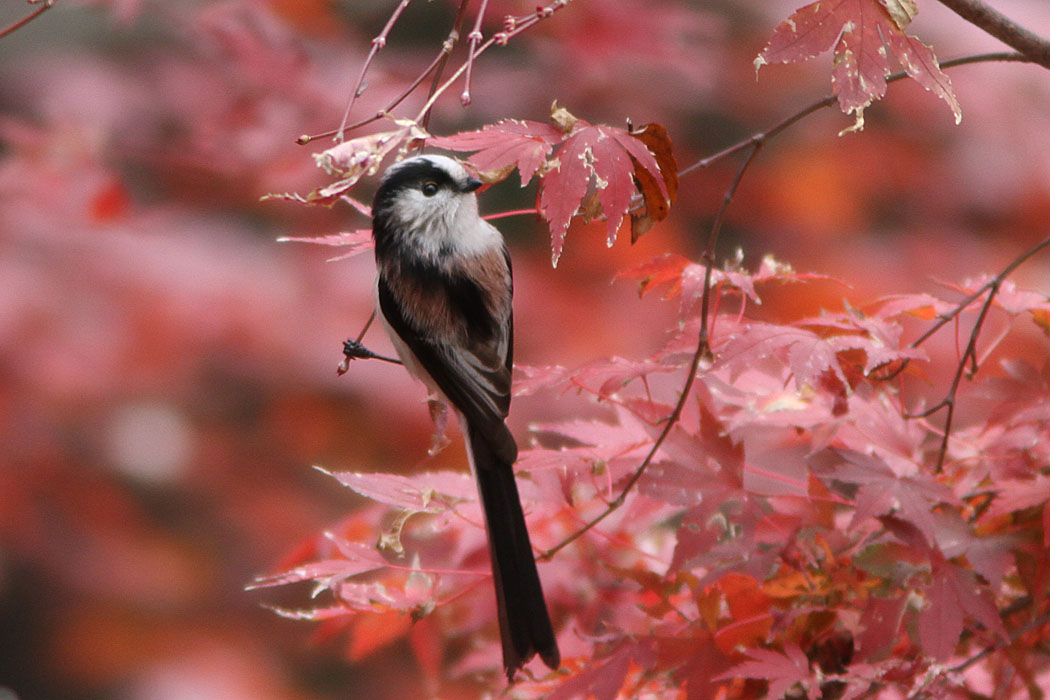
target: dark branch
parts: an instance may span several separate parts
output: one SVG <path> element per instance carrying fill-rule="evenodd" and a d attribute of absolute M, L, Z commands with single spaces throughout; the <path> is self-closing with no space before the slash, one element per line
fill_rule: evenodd
<path fill-rule="evenodd" d="M 400 360 L 377 354 L 362 345 L 359 341 L 352 339 L 348 339 L 344 344 L 343 348 L 344 360 L 337 369 L 337 373 L 341 375 L 345 373 L 349 367 L 349 361 L 356 359 L 376 359 L 395 364 L 403 364 Z"/>
<path fill-rule="evenodd" d="M 1015 49 L 1029 60 L 1046 68 L 1050 68 L 1050 41 L 1019 25 L 979 0 L 940 0 L 940 2 L 966 20 Z"/>
<path fill-rule="evenodd" d="M 767 140 L 792 126 L 799 121 L 810 114 L 837 102 L 837 96 L 829 95 L 809 105 L 762 132 L 730 146 L 717 153 L 702 159 L 679 171 L 679 177 L 695 170 L 708 167 L 713 163 L 747 148 L 757 140 Z M 939 64 L 943 70 L 959 66 L 982 62 L 998 61 L 1005 62 L 1031 62 L 1030 58 L 1020 53 L 1006 52 L 994 52 L 996 53 L 977 54 L 944 61 Z M 890 83 L 909 77 L 904 70 L 888 75 L 885 82 Z"/>
<path fill-rule="evenodd" d="M 915 348 L 919 346 L 983 295 L 987 295 L 972 329 L 967 346 L 960 360 L 949 391 L 945 398 L 925 411 L 907 416 L 912 418 L 929 416 L 943 408 L 947 408 L 946 421 L 935 472 L 941 472 L 945 458 L 954 414 L 956 394 L 967 363 L 971 363 L 971 376 L 977 372 L 977 359 L 976 344 L 988 312 L 997 293 L 1008 276 L 1022 264 L 1036 254 L 1050 245 L 1050 235 L 1024 252 L 1016 258 L 994 277 L 956 305 L 952 311 L 941 316 L 937 322 L 917 339 L 911 343 L 910 347 Z M 907 359 L 886 379 L 891 379 L 901 373 L 908 364 Z"/>

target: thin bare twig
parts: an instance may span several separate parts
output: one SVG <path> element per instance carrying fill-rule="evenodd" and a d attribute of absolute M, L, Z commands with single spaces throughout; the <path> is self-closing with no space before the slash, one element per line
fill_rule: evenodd
<path fill-rule="evenodd" d="M 15 22 L 0 30 L 0 39 L 10 34 L 29 23 L 55 5 L 56 0 L 27 0 L 29 4 L 40 4 L 40 6 L 25 17 Z"/>
<path fill-rule="evenodd" d="M 399 359 L 381 355 L 374 352 L 365 347 L 361 341 L 376 317 L 374 309 L 356 339 L 349 339 L 344 342 L 343 349 L 344 360 L 337 366 L 337 374 L 341 376 L 348 371 L 350 362 L 355 359 L 375 359 L 394 364 L 403 364 Z"/>
<path fill-rule="evenodd" d="M 353 106 L 363 90 L 364 80 L 373 61 L 380 50 L 385 47 L 389 33 L 411 1 L 412 0 L 401 0 L 399 4 L 390 17 L 378 36 L 372 39 L 370 51 L 363 64 L 357 80 L 351 93 L 340 125 L 335 134 L 336 138 L 341 141 L 346 130 L 346 126 Z"/>
<path fill-rule="evenodd" d="M 905 414 L 909 418 L 919 418 L 929 416 L 943 408 L 947 407 L 942 439 L 934 472 L 940 474 L 945 459 L 954 416 L 957 391 L 968 360 L 973 362 L 973 369 L 971 375 L 977 371 L 976 345 L 980 330 L 996 294 L 1000 287 L 1002 280 L 998 279 L 996 283 L 989 288 L 987 297 L 981 309 L 972 331 L 968 342 L 959 362 L 949 390 L 944 399 L 928 409 L 917 414 Z"/>
<path fill-rule="evenodd" d="M 1017 24 L 993 8 L 989 7 L 979 0 L 939 0 L 942 4 L 969 22 L 1015 49 L 1029 60 L 1046 68 L 1050 68 L 1050 41 Z"/>
<path fill-rule="evenodd" d="M 407 88 L 385 107 L 370 117 L 365 118 L 353 124 L 326 132 L 313 135 L 303 135 L 297 138 L 296 143 L 300 145 L 305 145 L 317 139 L 336 136 L 340 131 L 345 132 L 351 131 L 381 119 L 402 102 L 423 83 L 440 64 L 445 53 L 441 50 L 431 63 Z"/>
<path fill-rule="evenodd" d="M 939 316 L 939 320 L 929 329 L 911 343 L 910 347 L 914 348 L 919 346 L 946 324 L 951 321 L 967 307 L 994 287 L 998 288 L 1014 270 L 1044 248 L 1050 245 L 1050 236 L 1023 252 L 993 278 L 963 300 L 958 303 L 953 311 Z"/>
<path fill-rule="evenodd" d="M 469 0 L 461 0 L 456 16 L 453 23 L 453 27 L 443 45 L 429 90 L 428 99 L 434 95 L 440 83 L 442 74 L 454 47 L 458 41 L 469 3 Z M 431 111 L 429 106 L 422 114 L 421 118 L 417 120 L 424 130 L 428 127 Z M 420 143 L 420 151 L 424 144 Z"/>
<path fill-rule="evenodd" d="M 464 81 L 464 89 L 460 96 L 461 105 L 466 106 L 471 103 L 471 87 L 473 66 L 477 53 L 477 48 L 483 37 L 481 31 L 481 27 L 487 8 L 488 0 L 482 0 L 481 6 L 475 19 L 474 27 L 468 36 L 469 52 L 467 61 L 468 65 Z"/>
<path fill-rule="evenodd" d="M 542 20 L 550 18 L 555 13 L 567 6 L 573 0 L 555 0 L 548 5 L 537 8 L 535 12 L 519 18 L 511 17 L 506 18 L 504 31 L 495 34 L 476 49 L 475 58 L 479 56 L 495 45 L 504 46 L 512 39 Z M 438 89 L 434 90 L 414 121 L 420 122 L 423 116 L 428 112 L 439 97 L 461 77 L 473 63 L 468 58 Z"/>
<path fill-rule="evenodd" d="M 298 136 L 296 144 L 305 145 L 319 138 L 338 137 L 345 133 L 369 124 L 386 116 L 410 95 L 432 74 L 441 75 L 455 44 L 458 40 L 468 1 L 463 0 L 457 12 L 457 17 L 452 31 L 431 63 L 414 81 L 383 109 L 370 116 L 350 125 L 346 123 L 352 106 L 362 88 L 364 78 L 377 51 L 376 41 L 382 38 L 381 44 L 385 45 L 385 34 L 389 32 L 390 23 L 373 43 L 373 47 L 360 74 L 342 123 L 338 129 L 318 134 Z M 425 127 L 429 113 L 435 101 L 465 70 L 470 71 L 478 56 L 493 45 L 504 46 L 512 39 L 569 4 L 572 0 L 556 0 L 549 5 L 537 8 L 535 12 L 519 17 L 509 16 L 505 18 L 503 31 L 497 33 L 483 44 L 471 47 L 471 53 L 467 60 L 446 83 L 438 85 L 439 79 L 435 79 L 432 83 L 427 102 L 416 121 Z M 402 9 L 400 5 L 394 14 L 399 14 Z M 401 0 L 405 5 L 410 0 Z M 391 21 L 397 19 L 392 15 Z"/>
<path fill-rule="evenodd" d="M 1050 623 L 1050 612 L 1036 618 L 1032 619 L 1009 635 L 1008 639 L 1002 639 L 984 648 L 967 659 L 948 669 L 948 673 L 960 673 L 992 653 L 1016 642 L 1024 635 L 1037 628 Z"/>
<path fill-rule="evenodd" d="M 951 312 L 941 315 L 935 324 L 910 344 L 911 349 L 918 347 L 946 324 L 954 319 L 980 297 L 988 294 L 972 327 L 967 345 L 961 356 L 950 388 L 944 399 L 928 409 L 916 414 L 906 414 L 910 418 L 919 418 L 929 416 L 943 408 L 947 408 L 944 429 L 935 470 L 938 474 L 942 470 L 946 455 L 954 414 L 956 394 L 967 363 L 971 363 L 970 377 L 974 375 L 978 368 L 976 345 L 986 317 L 997 293 L 1008 276 L 1022 264 L 1039 252 L 1050 245 L 1050 235 L 1021 254 L 994 277 L 957 304 Z M 901 364 L 887 379 L 891 379 L 901 373 L 907 366 L 909 360 L 905 359 Z"/>

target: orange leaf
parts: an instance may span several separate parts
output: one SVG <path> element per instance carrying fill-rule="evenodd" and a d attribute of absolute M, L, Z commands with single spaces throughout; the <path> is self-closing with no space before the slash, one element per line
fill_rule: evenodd
<path fill-rule="evenodd" d="M 773 622 L 772 616 L 769 612 L 772 602 L 771 598 L 764 593 L 755 579 L 746 575 L 730 572 L 719 581 L 718 586 L 722 590 L 733 621 L 719 629 L 715 635 L 715 642 L 726 655 L 740 648 L 750 648 L 764 642 Z"/>
<path fill-rule="evenodd" d="M 766 613 L 730 623 L 724 626 L 715 633 L 714 638 L 715 643 L 724 654 L 730 655 L 735 651 L 757 647 L 765 642 L 773 621 L 772 614 Z"/>
<path fill-rule="evenodd" d="M 739 620 L 752 617 L 769 611 L 771 604 L 770 598 L 764 593 L 756 580 L 750 576 L 736 573 L 728 573 L 718 583 L 723 592 L 732 617 Z"/>
<path fill-rule="evenodd" d="M 411 626 L 411 617 L 399 611 L 389 611 L 385 612 L 374 612 L 357 616 L 355 620 L 347 653 L 349 661 L 358 661 L 383 648 L 405 635 Z"/>
<path fill-rule="evenodd" d="M 412 627 L 409 633 L 409 640 L 412 651 L 424 672 L 428 677 L 437 680 L 440 676 L 443 647 L 441 634 L 434 622 L 432 617 L 428 616 L 417 621 Z"/>
<path fill-rule="evenodd" d="M 1029 310 L 1032 315 L 1034 322 L 1043 329 L 1044 333 L 1050 335 L 1050 310 L 1043 308 L 1037 308 Z"/>

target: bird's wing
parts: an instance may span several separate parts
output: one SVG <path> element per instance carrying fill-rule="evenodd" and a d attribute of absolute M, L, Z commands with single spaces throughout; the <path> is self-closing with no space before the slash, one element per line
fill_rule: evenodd
<path fill-rule="evenodd" d="M 509 464 L 516 460 L 516 445 L 503 420 L 509 409 L 511 381 L 511 319 L 495 328 L 473 327 L 479 322 L 462 297 L 471 295 L 462 288 L 439 285 L 429 288 L 425 294 L 433 301 L 437 295 L 444 295 L 442 302 L 453 308 L 454 317 L 467 328 L 466 343 L 450 329 L 445 332 L 431 320 L 409 316 L 405 308 L 419 308 L 396 301 L 394 287 L 404 292 L 401 286 L 381 276 L 376 287 L 380 309 L 388 323 L 414 355 L 419 364 L 430 376 L 435 384 L 472 427 L 475 434 L 487 441 L 495 452 Z"/>

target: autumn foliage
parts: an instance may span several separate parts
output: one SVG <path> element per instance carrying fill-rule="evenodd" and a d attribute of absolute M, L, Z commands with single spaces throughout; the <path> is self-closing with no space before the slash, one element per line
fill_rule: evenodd
<path fill-rule="evenodd" d="M 338 11 L 334 2 L 224 2 L 193 9 L 142 2 L 87 2 L 119 32 L 163 14 L 168 45 L 142 67 L 63 64 L 73 77 L 53 88 L 23 43 L 17 66 L 35 78 L 3 94 L 1 286 L 32 301 L 0 306 L 0 329 L 11 342 L 0 356 L 0 414 L 12 465 L 0 471 L 0 588 L 18 602 L 7 627 L 35 630 L 25 647 L 7 632 L 0 695 L 143 698 L 511 697 L 525 699 L 1042 698 L 1050 677 L 1050 304 L 1046 281 L 1050 194 L 1046 70 L 1033 54 L 990 50 L 984 34 L 932 0 L 828 0 L 807 4 L 735 1 L 731 10 L 668 1 L 375 3 Z M 510 424 L 522 448 L 515 470 L 564 664 L 553 672 L 534 662 L 508 688 L 502 673 L 483 519 L 456 430 L 434 435 L 422 393 L 397 366 L 355 358 L 337 378 L 341 342 L 362 332 L 372 304 L 368 198 L 383 166 L 420 149 L 458 156 L 486 182 L 479 201 L 508 238 L 516 274 L 515 394 Z M 1011 9 L 1046 37 L 1047 8 L 1020 0 Z M 60 3 L 0 40 L 19 40 L 65 10 Z M 390 347 L 374 327 L 360 339 L 383 354 Z M 68 97 L 77 83 L 104 86 Z"/>

